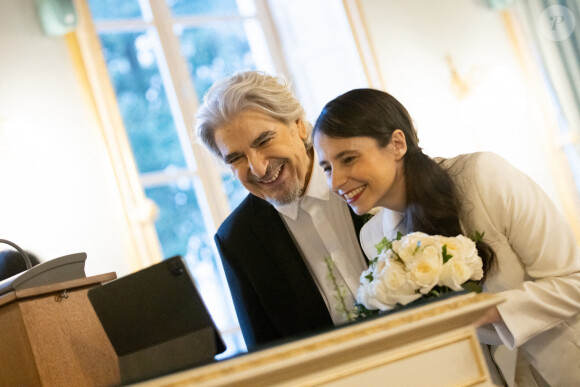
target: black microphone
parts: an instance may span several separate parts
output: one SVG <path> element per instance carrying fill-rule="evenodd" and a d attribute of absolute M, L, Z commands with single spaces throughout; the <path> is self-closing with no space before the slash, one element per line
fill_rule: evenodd
<path fill-rule="evenodd" d="M 23 258 L 26 264 L 27 271 L 28 270 L 32 268 L 32 264 L 30 259 L 24 250 L 23 250 L 16 244 L 8 240 L 2 239 L 0 239 L 0 243 L 4 243 L 9 245 L 16 249 Z"/>

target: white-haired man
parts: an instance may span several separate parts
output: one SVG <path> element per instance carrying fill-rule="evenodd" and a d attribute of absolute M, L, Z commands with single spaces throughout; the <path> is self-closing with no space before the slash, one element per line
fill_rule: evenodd
<path fill-rule="evenodd" d="M 343 293 L 347 308 L 354 306 L 360 273 L 368 266 L 357 241 L 362 219 L 351 212 L 343 199 L 329 190 L 311 143 L 311 126 L 306 119 L 304 110 L 283 79 L 254 71 L 248 71 L 233 75 L 214 84 L 207 93 L 197 116 L 196 133 L 203 144 L 226 163 L 242 184 L 250 193 L 222 224 L 215 237 L 244 337 L 249 350 L 273 341 L 315 333 L 346 321 L 345 310 L 335 298 L 337 285 Z M 327 256 L 333 258 L 331 265 L 336 282 L 329 280 Z"/>

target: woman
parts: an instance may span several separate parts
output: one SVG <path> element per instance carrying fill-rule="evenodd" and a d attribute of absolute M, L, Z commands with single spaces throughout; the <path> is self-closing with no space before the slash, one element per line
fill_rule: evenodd
<path fill-rule="evenodd" d="M 331 189 L 346 200 L 356 213 L 363 214 L 375 207 L 383 207 L 361 230 L 361 243 L 367 257 L 372 258 L 377 254 L 374 245 L 385 236 L 393 238 L 398 231 L 405 233 L 416 231 L 445 236 L 470 235 L 476 231 L 484 234 L 483 242 L 477 246 L 484 263 L 485 276 L 482 281 L 486 291 L 503 294 L 507 300 L 486 315 L 478 332 L 483 343 L 492 345 L 490 351 L 501 371 L 506 384 L 523 386 L 544 385 L 580 385 L 580 249 L 567 223 L 542 190 L 529 178 L 492 153 L 478 153 L 461 155 L 451 159 L 430 159 L 418 145 L 418 138 L 410 117 L 405 108 L 389 94 L 373 89 L 356 89 L 341 95 L 325 106 L 314 127 L 314 143 Z"/>

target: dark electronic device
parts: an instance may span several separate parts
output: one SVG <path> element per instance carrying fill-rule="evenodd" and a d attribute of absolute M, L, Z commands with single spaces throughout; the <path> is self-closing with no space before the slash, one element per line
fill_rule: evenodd
<path fill-rule="evenodd" d="M 88 297 L 108 337 L 118 356 L 121 380 L 121 384 L 128 384 L 199 365 L 211 362 L 216 355 L 225 351 L 225 346 L 217 330 L 182 258 L 177 256 L 89 290 Z"/>

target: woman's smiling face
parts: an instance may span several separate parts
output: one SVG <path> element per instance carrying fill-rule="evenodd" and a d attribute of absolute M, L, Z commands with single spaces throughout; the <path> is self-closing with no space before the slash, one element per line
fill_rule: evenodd
<path fill-rule="evenodd" d="M 321 166 L 325 171 L 329 187 L 346 201 L 357 214 L 363 214 L 379 206 L 402 212 L 405 207 L 405 181 L 403 171 L 403 157 L 406 151 L 406 144 L 404 134 L 399 129 L 392 133 L 391 142 L 382 148 L 373 137 L 357 137 L 341 138 L 329 137 L 322 133 L 316 133 L 314 140 L 314 145 L 318 154 Z"/>

